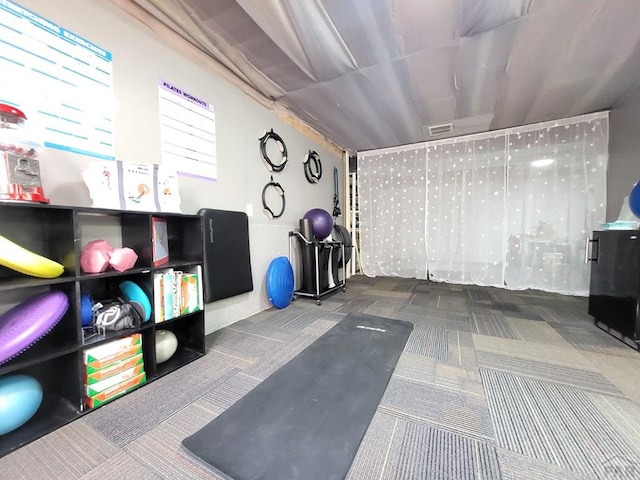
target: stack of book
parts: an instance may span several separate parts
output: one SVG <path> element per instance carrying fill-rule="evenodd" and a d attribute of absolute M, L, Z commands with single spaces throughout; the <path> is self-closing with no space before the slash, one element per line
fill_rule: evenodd
<path fill-rule="evenodd" d="M 95 408 L 128 392 L 146 381 L 143 358 L 141 334 L 137 333 L 133 335 L 122 338 L 88 349 L 84 351 L 85 379 L 85 385 L 86 403 L 89 408 Z"/>
<path fill-rule="evenodd" d="M 172 268 L 168 268 L 154 274 L 154 314 L 155 322 L 158 323 L 201 310 L 203 309 L 203 296 L 201 280 L 202 276 L 201 266 L 199 265 L 188 271 L 176 270 Z"/>

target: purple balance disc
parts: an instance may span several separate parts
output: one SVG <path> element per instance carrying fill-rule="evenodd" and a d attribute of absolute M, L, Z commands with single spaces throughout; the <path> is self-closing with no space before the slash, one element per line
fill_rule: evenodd
<path fill-rule="evenodd" d="M 58 323 L 68 309 L 69 303 L 67 296 L 61 291 L 49 291 L 35 296 L 26 300 L 0 316 L 0 364 L 4 363 L 23 352 L 45 335 Z"/>

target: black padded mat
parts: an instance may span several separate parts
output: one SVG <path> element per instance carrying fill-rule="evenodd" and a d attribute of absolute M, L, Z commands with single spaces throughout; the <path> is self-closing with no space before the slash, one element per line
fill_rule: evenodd
<path fill-rule="evenodd" d="M 412 323 L 352 312 L 336 325 L 198 432 L 183 440 L 183 446 L 223 475 L 234 480 L 339 480 L 346 476 L 362 439 L 381 399 L 413 327 Z"/>
<path fill-rule="evenodd" d="M 201 209 L 197 212 L 202 216 L 203 226 L 203 249 L 204 255 L 203 268 L 204 300 L 207 303 L 252 291 L 253 287 L 250 257 L 248 217 L 244 212 L 229 211 L 210 209 Z"/>

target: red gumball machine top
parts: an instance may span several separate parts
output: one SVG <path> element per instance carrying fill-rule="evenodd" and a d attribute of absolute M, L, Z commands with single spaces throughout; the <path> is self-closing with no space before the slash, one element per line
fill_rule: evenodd
<path fill-rule="evenodd" d="M 29 131 L 26 115 L 19 109 L 8 104 L 0 103 L 0 200 L 21 201 L 49 203 L 49 199 L 44 194 L 41 183 L 39 163 L 36 158 L 44 147 L 38 140 L 33 138 L 34 133 Z"/>
<path fill-rule="evenodd" d="M 33 132 L 30 133 L 27 124 L 27 117 L 21 110 L 11 105 L 0 103 L 0 150 L 31 158 L 36 158 L 42 149 L 42 144 L 36 139 L 32 138 Z"/>
<path fill-rule="evenodd" d="M 0 113 L 8 118 L 2 120 L 12 123 L 21 123 L 26 120 L 25 114 L 20 110 L 15 107 L 6 104 L 0 103 Z"/>

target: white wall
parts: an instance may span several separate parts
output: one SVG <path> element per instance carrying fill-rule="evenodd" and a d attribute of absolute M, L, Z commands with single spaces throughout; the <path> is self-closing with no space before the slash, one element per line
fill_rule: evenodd
<path fill-rule="evenodd" d="M 625 196 L 629 195 L 631 189 L 636 182 L 640 180 L 640 87 L 614 105 L 610 113 L 610 131 L 609 156 L 607 182 L 607 221 L 613 221 L 617 219 Z"/>
<path fill-rule="evenodd" d="M 155 163 L 160 162 L 160 139 L 157 90 L 158 80 L 163 79 L 212 104 L 215 108 L 217 146 L 218 180 L 213 182 L 181 177 L 180 186 L 183 213 L 195 213 L 202 207 L 245 212 L 249 204 L 253 206 L 254 214 L 249 219 L 254 291 L 206 305 L 206 332 L 211 332 L 270 307 L 265 291 L 264 280 L 267 268 L 273 258 L 288 254 L 288 232 L 298 226 L 299 220 L 309 208 L 323 208 L 331 213 L 333 204 L 333 165 L 339 168 L 342 188 L 342 159 L 333 155 L 232 86 L 213 74 L 207 66 L 194 63 L 163 43 L 147 28 L 129 17 L 105 0 L 18 0 L 19 4 L 102 47 L 113 54 L 113 75 L 116 104 L 115 131 L 116 159 L 128 162 Z M 90 206 L 90 198 L 80 173 L 94 160 L 88 157 L 47 148 L 40 160 L 44 189 L 52 204 Z M 283 172 L 273 176 L 285 189 L 287 206 L 283 217 L 270 221 L 262 212 L 261 192 L 270 177 L 261 159 L 258 140 L 264 131 L 272 128 L 284 139 L 289 153 L 289 161 Z M 319 184 L 309 184 L 304 176 L 302 162 L 309 149 L 317 151 L 322 161 L 323 175 Z M 275 203 L 270 207 L 275 211 L 281 204 Z M 341 191 L 342 204 L 345 197 Z"/>

